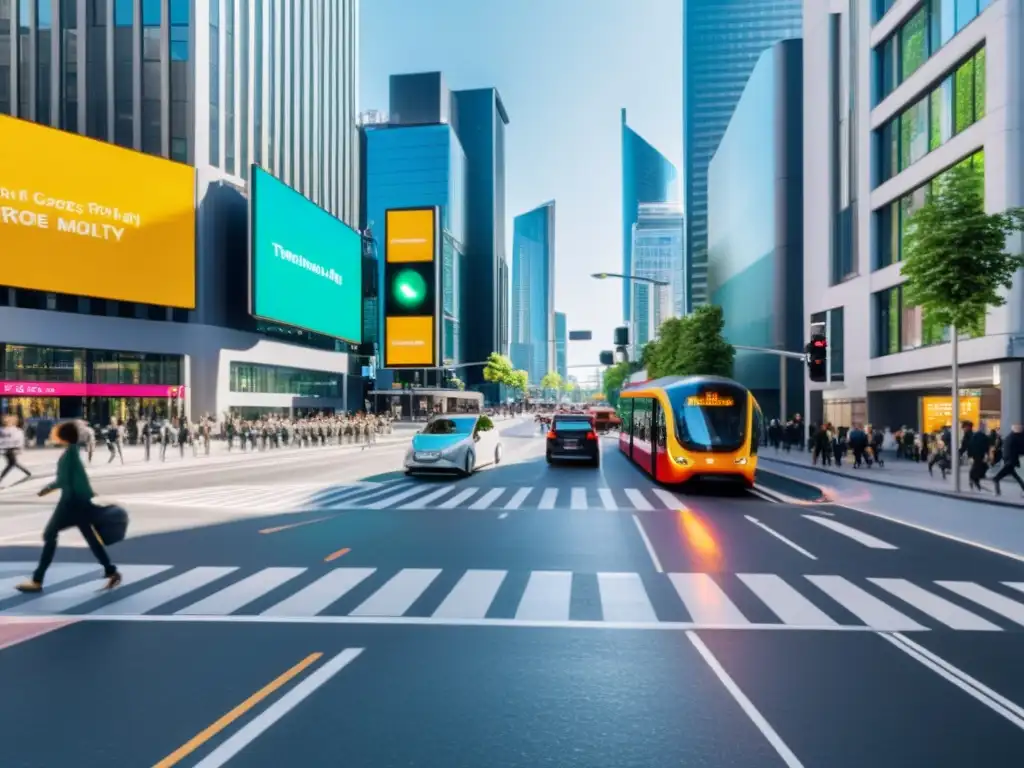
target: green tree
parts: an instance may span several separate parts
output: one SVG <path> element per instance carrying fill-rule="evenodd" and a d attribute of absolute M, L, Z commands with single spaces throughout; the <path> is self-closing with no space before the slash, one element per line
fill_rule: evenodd
<path fill-rule="evenodd" d="M 524 370 L 511 370 L 506 385 L 510 388 L 525 396 L 529 385 L 529 380 L 528 373 Z"/>
<path fill-rule="evenodd" d="M 617 407 L 619 397 L 619 393 L 626 383 L 631 373 L 629 362 L 621 362 L 606 369 L 603 378 L 603 392 L 609 404 L 613 407 Z"/>
<path fill-rule="evenodd" d="M 546 392 L 549 391 L 554 391 L 557 400 L 560 395 L 563 383 L 561 375 L 555 371 L 550 371 L 543 376 L 540 385 L 541 389 Z"/>
<path fill-rule="evenodd" d="M 452 376 L 450 379 L 451 386 L 455 388 L 460 391 L 465 390 L 465 384 L 460 378 L 456 376 Z"/>
<path fill-rule="evenodd" d="M 730 377 L 733 373 L 735 350 L 723 337 L 724 321 L 722 310 L 719 306 L 702 306 L 686 317 L 669 319 L 660 327 L 658 341 L 644 349 L 649 378 L 668 376 L 708 375 Z"/>
<path fill-rule="evenodd" d="M 985 317 L 989 309 L 1006 303 L 1002 290 L 1011 288 L 1014 274 L 1024 265 L 1024 258 L 1006 252 L 1006 239 L 1010 234 L 1024 229 L 1024 208 L 989 214 L 984 209 L 984 174 L 970 159 L 945 172 L 934 184 L 923 205 L 912 214 L 903 243 L 903 295 L 906 306 L 921 307 L 923 316 L 927 321 L 976 335 L 983 335 Z"/>
<path fill-rule="evenodd" d="M 511 378 L 513 371 L 513 366 L 511 361 L 508 357 L 496 352 L 492 352 L 488 357 L 483 370 L 484 381 L 501 384 L 512 387 Z"/>

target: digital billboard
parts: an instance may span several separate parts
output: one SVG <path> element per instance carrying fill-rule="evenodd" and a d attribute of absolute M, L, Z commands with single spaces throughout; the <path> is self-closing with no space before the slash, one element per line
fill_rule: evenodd
<path fill-rule="evenodd" d="M 439 209 L 433 208 L 391 209 L 385 213 L 384 345 L 384 368 L 430 368 L 439 366 L 439 311 L 438 272 L 440 268 L 439 249 Z"/>
<path fill-rule="evenodd" d="M 362 240 L 360 235 L 342 222 L 267 172 L 254 165 L 250 177 L 250 312 L 260 319 L 321 334 L 357 344 L 362 342 Z"/>
<path fill-rule="evenodd" d="M 0 116 L 0 240 L 3 252 L 3 284 L 18 288 L 190 309 L 195 308 L 195 172 L 192 167 L 7 116 Z"/>

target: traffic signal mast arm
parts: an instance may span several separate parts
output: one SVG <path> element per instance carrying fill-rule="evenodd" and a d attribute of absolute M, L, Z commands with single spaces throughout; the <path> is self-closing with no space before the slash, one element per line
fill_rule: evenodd
<path fill-rule="evenodd" d="M 736 345 L 731 345 L 738 350 L 756 352 L 792 359 L 796 359 L 802 362 L 807 362 L 809 358 L 808 352 L 794 352 L 770 348 L 765 348 L 752 346 Z"/>

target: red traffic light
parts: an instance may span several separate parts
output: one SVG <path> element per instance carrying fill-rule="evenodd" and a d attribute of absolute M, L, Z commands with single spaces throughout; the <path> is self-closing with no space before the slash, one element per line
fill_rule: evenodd
<path fill-rule="evenodd" d="M 813 346 L 820 348 L 824 348 L 827 344 L 826 341 L 822 340 L 817 340 L 813 342 Z"/>

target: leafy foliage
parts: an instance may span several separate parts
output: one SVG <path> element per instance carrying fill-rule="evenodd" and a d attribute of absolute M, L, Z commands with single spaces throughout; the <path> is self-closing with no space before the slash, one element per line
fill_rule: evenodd
<path fill-rule="evenodd" d="M 460 391 L 465 390 L 465 384 L 459 377 L 455 376 L 451 376 L 450 381 L 451 385 Z"/>
<path fill-rule="evenodd" d="M 556 394 L 560 392 L 563 386 L 563 381 L 561 375 L 555 371 L 550 371 L 545 374 L 540 383 L 541 389 L 547 391 L 554 391 Z"/>
<path fill-rule="evenodd" d="M 619 393 L 628 379 L 631 373 L 631 369 L 628 362 L 621 362 L 605 370 L 603 380 L 603 387 L 605 396 L 607 400 L 613 407 L 617 405 Z"/>
<path fill-rule="evenodd" d="M 529 385 L 529 381 L 528 372 L 524 370 L 511 370 L 508 380 L 504 383 L 512 389 L 522 394 L 526 392 Z"/>
<path fill-rule="evenodd" d="M 1024 265 L 1023 258 L 1006 252 L 1006 237 L 1024 228 L 1024 210 L 1015 209 L 1000 213 L 985 213 L 984 175 L 969 160 L 948 170 L 937 180 L 924 204 L 910 216 L 909 229 L 903 241 L 903 275 L 908 279 L 903 287 L 904 300 L 908 306 L 921 307 L 929 321 L 977 334 L 983 332 L 986 314 L 991 307 L 999 307 L 1007 302 L 1001 291 L 1012 287 L 1014 274 Z"/>
<path fill-rule="evenodd" d="M 642 359 L 645 363 L 650 378 L 659 378 L 665 376 L 708 375 L 732 377 L 735 349 L 723 337 L 724 321 L 722 309 L 716 306 L 704 306 L 696 309 L 691 315 L 681 318 L 670 318 L 660 327 L 658 340 L 645 346 Z"/>
<path fill-rule="evenodd" d="M 510 378 L 513 373 L 513 366 L 511 361 L 508 357 L 496 352 L 492 352 L 488 357 L 483 370 L 483 374 L 485 381 L 512 386 L 510 382 Z"/>

